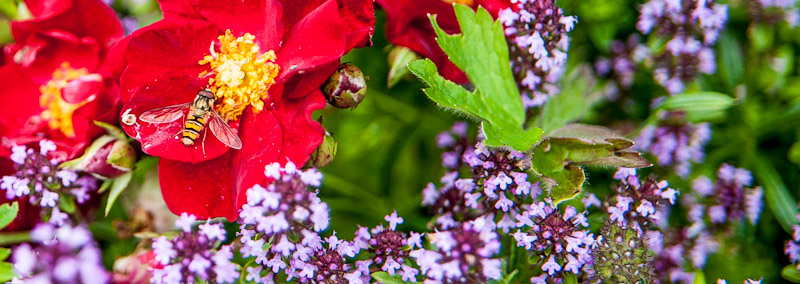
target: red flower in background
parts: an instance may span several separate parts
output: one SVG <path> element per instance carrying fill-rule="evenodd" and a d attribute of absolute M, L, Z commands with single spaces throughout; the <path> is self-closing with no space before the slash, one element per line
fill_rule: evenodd
<path fill-rule="evenodd" d="M 9 158 L 11 145 L 34 144 L 42 139 L 48 139 L 58 144 L 58 151 L 52 155 L 62 161 L 79 155 L 103 130 L 92 123 L 96 120 L 114 123 L 119 109 L 119 94 L 115 83 L 110 77 L 105 58 L 110 46 L 123 37 L 122 27 L 113 10 L 99 0 L 75 0 L 45 1 L 29 0 L 24 2 L 34 17 L 28 21 L 11 21 L 11 31 L 15 42 L 4 47 L 0 78 L 3 88 L 0 88 L 0 167 L 0 176 L 13 175 L 15 171 Z M 20 204 L 20 215 L 4 230 L 27 230 L 39 221 L 39 208 L 31 205 L 23 199 Z M 0 203 L 9 203 L 4 194 L 0 194 Z"/>
<path fill-rule="evenodd" d="M 0 69 L 0 78 L 4 86 L 0 92 L 0 134 L 5 137 L 0 155 L 7 157 L 11 143 L 22 144 L 46 138 L 55 142 L 63 152 L 64 158 L 71 158 L 81 153 L 94 138 L 103 133 L 102 129 L 93 124 L 94 119 L 112 123 L 116 121 L 119 101 L 118 89 L 110 78 L 105 59 L 109 47 L 124 36 L 122 27 L 112 9 L 98 0 L 30 1 L 25 2 L 35 18 L 24 21 L 11 21 L 11 31 L 16 43 L 4 47 L 5 63 Z"/>
<path fill-rule="evenodd" d="M 449 34 L 460 33 L 460 29 L 452 6 L 454 2 L 476 8 L 480 6 L 484 7 L 496 18 L 499 11 L 510 6 L 509 0 L 428 0 L 424 1 L 414 0 L 375 0 L 387 12 L 387 20 L 386 37 L 393 44 L 406 47 L 420 54 L 424 57 L 429 58 L 435 63 L 444 77 L 458 83 L 464 83 L 468 82 L 466 75 L 451 62 L 435 41 L 435 33 L 427 14 L 436 14 L 439 25 Z"/>
<path fill-rule="evenodd" d="M 369 44 L 374 24 L 373 5 L 371 0 L 327 0 L 311 1 L 279 0 L 241 1 L 160 1 L 164 19 L 135 32 L 121 41 L 110 53 L 112 71 L 120 83 L 123 102 L 122 115 L 123 127 L 127 134 L 140 141 L 144 152 L 162 158 L 159 165 L 159 176 L 162 193 L 169 208 L 176 213 L 186 212 L 202 218 L 222 216 L 233 220 L 239 207 L 246 201 L 245 190 L 255 184 L 266 182 L 263 171 L 265 165 L 276 161 L 303 164 L 323 139 L 324 129 L 311 118 L 311 112 L 325 106 L 325 100 L 319 88 L 338 66 L 341 57 L 353 48 Z M 243 146 L 240 150 L 230 150 L 205 128 L 191 147 L 183 145 L 178 134 L 185 124 L 181 119 L 168 123 L 152 124 L 138 119 L 143 112 L 161 107 L 192 102 L 200 90 L 207 86 L 215 93 L 216 102 L 213 108 L 234 129 L 238 130 Z"/>

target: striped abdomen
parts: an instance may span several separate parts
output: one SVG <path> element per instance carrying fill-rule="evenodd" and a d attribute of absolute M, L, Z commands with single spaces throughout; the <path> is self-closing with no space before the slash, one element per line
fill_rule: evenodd
<path fill-rule="evenodd" d="M 195 140 L 197 139 L 201 130 L 205 127 L 207 120 L 206 115 L 199 116 L 194 114 L 190 112 L 187 116 L 185 124 L 182 133 L 182 138 L 181 140 L 184 145 L 189 146 L 193 145 Z"/>

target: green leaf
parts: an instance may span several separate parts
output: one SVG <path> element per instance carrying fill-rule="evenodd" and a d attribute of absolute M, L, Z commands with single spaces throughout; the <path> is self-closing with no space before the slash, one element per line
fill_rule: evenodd
<path fill-rule="evenodd" d="M 704 284 L 708 283 L 706 281 L 704 272 L 701 270 L 696 270 L 694 273 L 694 275 L 693 284 Z"/>
<path fill-rule="evenodd" d="M 127 141 L 129 138 L 125 133 L 123 130 L 112 124 L 100 121 L 94 121 L 95 125 L 102 128 L 106 130 L 109 135 L 120 140 Z"/>
<path fill-rule="evenodd" d="M 719 62 L 720 60 L 720 68 L 718 69 L 728 88 L 730 90 L 741 83 L 744 72 L 744 60 L 742 60 L 742 48 L 740 44 L 731 33 L 725 33 L 720 39 L 719 45 L 720 55 Z"/>
<path fill-rule="evenodd" d="M 475 90 L 471 92 L 440 76 L 434 63 L 428 59 L 409 62 L 409 69 L 430 87 L 423 90 L 428 97 L 440 106 L 481 120 L 487 146 L 509 146 L 520 151 L 528 150 L 541 138 L 542 130 L 538 128 L 523 129 L 526 117 L 524 107 L 510 68 L 508 51 L 504 36 L 502 24 L 494 21 L 492 17 L 485 9 L 481 8 L 475 13 L 471 8 L 461 5 L 453 5 L 463 34 L 449 35 L 439 27 L 434 14 L 430 16 L 437 37 L 437 41 L 453 63 L 466 73 L 471 82 L 475 85 Z"/>
<path fill-rule="evenodd" d="M 400 276 L 392 276 L 387 273 L 387 272 L 380 271 L 378 272 L 372 273 L 372 277 L 381 282 L 385 284 L 402 284 L 409 283 L 403 281 L 398 277 Z"/>
<path fill-rule="evenodd" d="M 563 273 L 562 276 L 563 279 L 562 284 L 576 284 L 578 283 L 576 275 L 571 273 Z"/>
<path fill-rule="evenodd" d="M 10 281 L 15 275 L 13 269 L 13 264 L 5 262 L 0 262 L 0 282 L 4 283 Z"/>
<path fill-rule="evenodd" d="M 114 204 L 116 200 L 119 196 L 130 183 L 133 176 L 133 172 L 127 172 L 115 178 L 110 191 L 106 205 L 105 212 L 105 216 L 107 216 Z"/>
<path fill-rule="evenodd" d="M 798 224 L 797 215 L 797 204 L 778 174 L 776 170 L 768 159 L 758 156 L 753 159 L 755 166 L 755 175 L 761 185 L 763 185 L 766 202 L 778 221 L 785 231 L 791 233 L 793 226 Z"/>
<path fill-rule="evenodd" d="M 0 229 L 2 229 L 9 225 L 17 216 L 19 211 L 19 206 L 17 201 L 12 203 L 8 203 L 0 205 Z"/>
<path fill-rule="evenodd" d="M 97 152 L 104 146 L 108 143 L 113 141 L 116 139 L 112 136 L 108 135 L 104 135 L 94 140 L 90 146 L 86 148 L 83 155 L 75 159 L 63 162 L 59 167 L 70 170 L 76 171 L 85 169 L 86 164 L 90 162 L 94 157 Z"/>
<path fill-rule="evenodd" d="M 588 110 L 593 100 L 586 96 L 595 84 L 591 70 L 585 65 L 570 72 L 562 82 L 564 82 L 564 86 L 562 91 L 559 95 L 551 97 L 543 107 L 542 114 L 542 129 L 548 133 L 582 117 Z"/>
<path fill-rule="evenodd" d="M 66 194 L 61 192 L 59 200 L 59 207 L 63 212 L 68 214 L 72 214 L 76 211 L 76 207 L 75 202 L 71 195 Z"/>
<path fill-rule="evenodd" d="M 9 255 L 10 255 L 11 251 L 9 248 L 4 248 L 0 247 L 0 261 L 6 260 Z"/>
<path fill-rule="evenodd" d="M 693 122 L 703 121 L 723 117 L 725 110 L 734 104 L 734 99 L 726 94 L 714 92 L 696 92 L 692 93 L 686 93 L 674 95 L 665 99 L 659 106 L 659 109 L 674 110 L 684 111 L 686 114 L 686 119 Z"/>
<path fill-rule="evenodd" d="M 791 282 L 796 283 L 800 283 L 800 272 L 795 265 L 790 264 L 784 267 L 781 272 L 781 276 L 785 279 Z"/>

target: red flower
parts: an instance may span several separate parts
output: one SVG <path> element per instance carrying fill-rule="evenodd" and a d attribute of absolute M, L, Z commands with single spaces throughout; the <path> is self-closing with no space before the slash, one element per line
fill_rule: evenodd
<path fill-rule="evenodd" d="M 94 120 L 115 122 L 119 107 L 118 90 L 104 61 L 109 47 L 124 36 L 122 27 L 113 10 L 99 0 L 65 0 L 55 1 L 29 0 L 24 2 L 34 17 L 28 21 L 11 21 L 11 32 L 16 42 L 4 47 L 0 78 L 3 88 L 0 88 L 0 169 L 0 176 L 13 175 L 15 171 L 9 158 L 11 146 L 34 143 L 46 138 L 55 142 L 59 146 L 53 157 L 63 161 L 78 155 L 104 130 L 93 125 Z M 19 200 L 20 214 L 5 230 L 28 230 L 39 221 L 40 208 L 29 204 L 26 200 Z M 0 194 L 0 203 L 9 203 L 4 194 Z"/>
<path fill-rule="evenodd" d="M 81 153 L 94 138 L 103 133 L 102 129 L 93 124 L 94 120 L 115 122 L 119 102 L 118 89 L 111 78 L 104 61 L 109 47 L 124 36 L 122 27 L 112 9 L 99 0 L 47 1 L 30 0 L 25 3 L 35 17 L 31 20 L 11 22 L 11 31 L 16 43 L 4 47 L 5 63 L 0 69 L 0 77 L 4 86 L 0 91 L 0 128 L 5 129 L 1 134 L 4 138 L 4 148 L 10 147 L 12 143 L 21 144 L 46 138 L 57 143 L 65 158 L 71 158 Z M 8 149 L 3 149 L 0 156 L 7 156 Z"/>
<path fill-rule="evenodd" d="M 449 34 L 459 33 L 460 29 L 452 6 L 454 2 L 476 8 L 480 6 L 485 7 L 495 18 L 500 10 L 510 6 L 509 0 L 428 0 L 424 1 L 416 0 L 375 0 L 387 12 L 387 20 L 386 37 L 393 44 L 407 47 L 423 56 L 432 60 L 437 66 L 444 77 L 458 83 L 464 83 L 468 82 L 466 75 L 451 62 L 435 41 L 435 33 L 427 14 L 436 14 L 439 25 Z"/>
<path fill-rule="evenodd" d="M 222 216 L 234 220 L 238 208 L 245 202 L 245 189 L 264 181 L 264 165 L 277 161 L 304 164 L 312 152 L 322 142 L 324 131 L 311 117 L 311 112 L 325 106 L 325 99 L 318 89 L 337 67 L 341 57 L 351 49 L 369 43 L 374 23 L 372 0 L 325 0 L 313 1 L 279 0 L 241 1 L 160 1 L 164 19 L 135 32 L 121 41 L 110 53 L 112 71 L 120 82 L 124 105 L 122 109 L 123 129 L 132 137 L 140 141 L 144 152 L 162 158 L 159 165 L 159 177 L 163 195 L 168 206 L 175 213 L 185 212 L 204 218 Z M 231 150 L 204 127 L 192 146 L 185 146 L 178 135 L 185 124 L 181 118 L 169 123 L 149 123 L 139 119 L 145 111 L 178 104 L 190 103 L 207 85 L 215 94 L 216 100 L 213 108 L 233 129 L 237 129 L 243 145 L 240 150 Z"/>

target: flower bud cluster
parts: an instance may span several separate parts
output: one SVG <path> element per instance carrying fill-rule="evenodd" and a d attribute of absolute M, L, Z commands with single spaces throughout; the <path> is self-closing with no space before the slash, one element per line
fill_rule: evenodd
<path fill-rule="evenodd" d="M 93 241 L 91 233 L 83 227 L 74 227 L 67 225 L 57 228 L 50 224 L 40 224 L 31 231 L 32 246 L 26 243 L 15 248 L 12 257 L 15 271 L 22 279 L 14 279 L 11 283 L 110 283 L 111 277 L 103 266 L 101 259 L 101 252 Z"/>
<path fill-rule="evenodd" d="M 637 150 L 650 153 L 656 157 L 656 163 L 660 166 L 672 166 L 678 175 L 685 178 L 690 173 L 691 162 L 702 162 L 705 156 L 703 147 L 711 137 L 711 131 L 709 123 L 703 123 L 695 124 L 687 122 L 683 118 L 684 114 L 680 112 L 669 112 L 659 121 L 657 125 L 649 125 L 643 128 L 640 133 L 635 146 Z"/>
<path fill-rule="evenodd" d="M 592 254 L 594 258 L 594 268 L 598 277 L 602 283 L 657 283 L 652 265 L 653 257 L 647 250 L 645 242 L 645 235 L 638 230 L 627 226 L 621 226 L 615 223 L 609 221 L 602 227 L 601 237 L 598 238 L 597 247 L 593 250 Z"/>
<path fill-rule="evenodd" d="M 650 0 L 642 6 L 637 28 L 644 34 L 654 33 L 666 39 L 666 51 L 650 55 L 655 63 L 654 76 L 657 82 L 663 86 L 672 94 L 681 93 L 685 88 L 685 84 L 697 77 L 700 73 L 713 74 L 716 68 L 714 52 L 711 46 L 715 43 L 726 23 L 728 18 L 727 5 L 720 4 L 715 0 Z"/>
<path fill-rule="evenodd" d="M 361 227 L 356 233 L 356 237 L 353 243 L 357 248 L 367 251 L 368 259 L 359 262 L 359 267 L 368 267 L 373 266 L 394 276 L 399 274 L 404 281 L 416 282 L 419 270 L 410 265 L 415 262 L 410 258 L 410 251 L 416 248 L 422 248 L 422 234 L 411 232 L 410 234 L 396 230 L 397 225 L 403 223 L 404 219 L 398 216 L 396 211 L 384 218 L 389 224 L 388 228 L 379 225 L 372 229 Z"/>
<path fill-rule="evenodd" d="M 90 176 L 79 177 L 78 173 L 73 171 L 59 168 L 61 161 L 54 158 L 49 158 L 47 154 L 57 150 L 54 142 L 47 140 L 40 140 L 38 150 L 21 145 L 12 147 L 10 158 L 13 162 L 16 173 L 11 176 L 3 176 L 0 182 L 0 189 L 5 190 L 6 199 L 27 198 L 31 204 L 42 207 L 44 214 L 50 216 L 49 223 L 59 226 L 64 225 L 70 217 L 65 213 L 61 212 L 59 208 L 60 199 L 65 197 L 74 198 L 77 203 L 82 204 L 89 200 L 91 192 L 96 191 L 98 187 L 96 179 Z"/>
<path fill-rule="evenodd" d="M 498 17 L 505 27 L 505 32 L 509 47 L 512 72 L 517 80 L 519 89 L 522 94 L 523 103 L 526 108 L 542 105 L 549 97 L 558 93 L 559 89 L 556 85 L 557 81 L 564 75 L 570 40 L 568 34 L 574 27 L 578 19 L 573 16 L 565 16 L 562 9 L 555 5 L 555 0 L 518 0 L 513 2 L 516 6 L 507 8 L 499 12 Z"/>
<path fill-rule="evenodd" d="M 202 280 L 218 283 L 234 283 L 239 276 L 239 266 L 231 262 L 233 254 L 231 245 L 225 245 L 216 249 L 226 238 L 226 233 L 221 223 L 213 223 L 207 222 L 200 224 L 198 230 L 194 230 L 195 216 L 183 213 L 174 224 L 182 230 L 177 236 L 170 238 L 162 236 L 153 240 L 152 248 L 155 255 L 155 259 L 160 265 L 154 268 L 151 283 L 191 283 Z"/>

